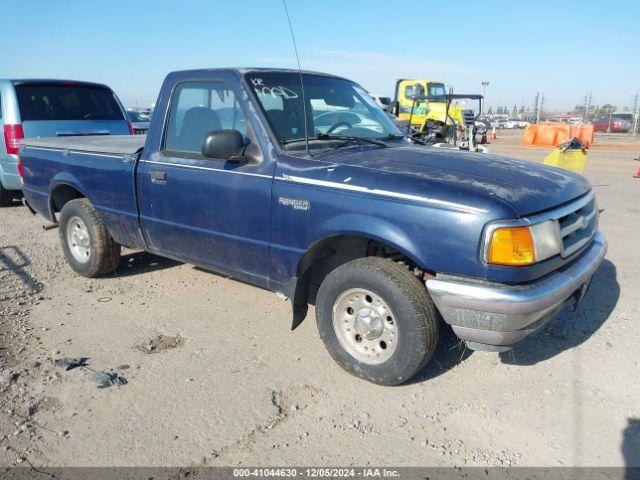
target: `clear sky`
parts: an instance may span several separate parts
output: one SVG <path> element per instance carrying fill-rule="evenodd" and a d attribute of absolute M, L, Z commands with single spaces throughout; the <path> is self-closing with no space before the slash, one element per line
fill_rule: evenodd
<path fill-rule="evenodd" d="M 544 92 L 546 107 L 557 109 L 573 108 L 591 89 L 594 104 L 611 103 L 619 107 L 630 106 L 640 85 L 640 0 L 472 1 L 423 0 L 418 2 L 371 0 L 287 0 L 303 68 L 339 74 L 357 81 L 370 91 L 382 95 L 391 95 L 395 78 L 418 77 L 444 81 L 459 93 L 480 93 L 482 80 L 490 81 L 486 96 L 489 105 L 531 105 L 537 89 Z M 193 68 L 236 66 L 294 67 L 296 62 L 281 0 L 0 0 L 0 15 L 3 19 L 0 31 L 0 78 L 46 77 L 98 81 L 110 85 L 128 106 L 144 106 L 154 101 L 163 78 L 168 71 Z"/>

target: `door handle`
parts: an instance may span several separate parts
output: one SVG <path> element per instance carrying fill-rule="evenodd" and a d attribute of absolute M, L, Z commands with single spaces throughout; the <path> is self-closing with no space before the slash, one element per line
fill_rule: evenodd
<path fill-rule="evenodd" d="M 150 170 L 151 181 L 154 183 L 166 183 L 166 173 L 165 171 L 157 170 L 152 170 L 151 172 Z"/>

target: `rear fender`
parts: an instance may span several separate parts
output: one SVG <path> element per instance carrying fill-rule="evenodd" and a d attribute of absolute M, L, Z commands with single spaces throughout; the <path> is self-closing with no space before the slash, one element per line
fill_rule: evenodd
<path fill-rule="evenodd" d="M 57 189 L 61 187 L 70 187 L 79 192 L 82 197 L 87 198 L 91 201 L 91 198 L 85 194 L 85 190 L 83 186 L 76 177 L 68 172 L 60 172 L 52 178 L 49 187 L 49 215 L 51 219 L 56 220 L 55 214 L 54 195 Z"/>

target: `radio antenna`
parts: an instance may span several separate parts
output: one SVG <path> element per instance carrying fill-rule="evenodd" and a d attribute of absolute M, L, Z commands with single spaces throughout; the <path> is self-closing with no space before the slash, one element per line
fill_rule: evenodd
<path fill-rule="evenodd" d="M 304 126 L 305 143 L 306 151 L 307 155 L 310 156 L 309 137 L 308 133 L 307 118 L 307 112 L 306 99 L 303 78 L 301 66 L 291 21 L 288 11 L 287 7 L 286 0 L 282 0 L 290 31 L 292 39 L 293 45 L 298 67 L 299 77 L 300 75 L 301 91 L 303 104 Z"/>

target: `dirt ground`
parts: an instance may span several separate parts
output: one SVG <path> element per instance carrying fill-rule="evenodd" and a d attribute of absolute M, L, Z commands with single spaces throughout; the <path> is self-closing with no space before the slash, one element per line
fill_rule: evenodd
<path fill-rule="evenodd" d="M 190 266 L 138 252 L 126 251 L 115 275 L 91 281 L 73 274 L 65 263 L 59 247 L 57 230 L 43 231 L 43 219 L 31 215 L 19 204 L 0 211 L 0 465 L 96 466 L 197 465 L 284 465 L 505 466 L 609 466 L 640 465 L 640 352 L 637 347 L 640 310 L 640 179 L 632 178 L 640 164 L 632 159 L 640 154 L 640 145 L 612 138 L 591 150 L 586 174 L 596 190 L 602 214 L 601 227 L 610 243 L 607 259 L 597 273 L 588 296 L 575 314 L 567 309 L 545 329 L 507 354 L 469 352 L 447 331 L 435 358 L 412 383 L 391 389 L 366 383 L 343 372 L 331 359 L 318 336 L 313 312 L 297 331 L 290 332 L 290 305 L 272 293 Z M 492 152 L 540 162 L 549 149 L 517 146 L 517 133 L 501 131 L 490 147 Z M 127 384 L 99 389 L 93 372 L 117 373 Z M 86 357 L 87 367 L 65 370 L 51 361 L 65 357 Z"/>

